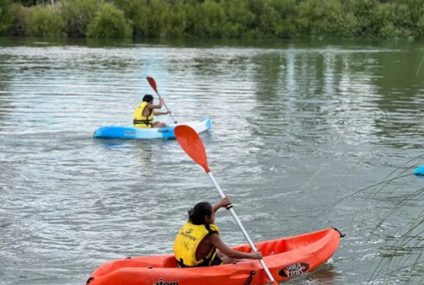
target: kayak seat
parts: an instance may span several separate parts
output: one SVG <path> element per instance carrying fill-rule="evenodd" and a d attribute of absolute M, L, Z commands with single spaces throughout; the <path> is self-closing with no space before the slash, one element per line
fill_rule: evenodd
<path fill-rule="evenodd" d="M 163 261 L 162 267 L 167 268 L 177 268 L 178 266 L 177 267 L 177 262 L 174 256 L 168 256 L 170 257 L 166 257 Z"/>
<path fill-rule="evenodd" d="M 275 240 L 270 242 L 264 243 L 259 243 L 257 246 L 259 251 L 265 256 L 267 256 L 281 253 L 289 250 L 286 240 Z"/>
<path fill-rule="evenodd" d="M 258 250 L 259 251 L 265 256 L 267 256 L 282 253 L 290 250 L 291 249 L 288 242 L 285 240 L 272 240 L 274 241 L 260 242 L 255 244 Z M 233 248 L 235 249 L 244 252 L 250 252 L 251 250 L 250 246 L 246 244 L 247 245 L 243 245 L 239 246 Z"/>

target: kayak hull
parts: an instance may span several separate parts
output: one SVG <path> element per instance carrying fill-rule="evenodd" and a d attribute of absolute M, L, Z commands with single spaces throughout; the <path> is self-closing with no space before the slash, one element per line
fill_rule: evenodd
<path fill-rule="evenodd" d="M 132 126 L 107 126 L 101 127 L 94 132 L 93 137 L 96 138 L 121 139 L 175 139 L 174 130 L 176 126 L 181 124 L 173 124 L 163 128 L 136 128 Z M 191 127 L 198 133 L 203 132 L 212 128 L 212 120 L 209 118 L 203 119 L 205 120 L 184 123 L 184 125 L 187 125 Z"/>
<path fill-rule="evenodd" d="M 414 174 L 418 176 L 424 176 L 424 165 L 418 167 L 414 170 Z"/>
<path fill-rule="evenodd" d="M 160 255 L 156 256 L 135 257 L 109 261 L 103 264 L 93 272 L 88 280 L 87 285 L 182 285 L 193 285 L 197 284 L 210 285 L 214 284 L 225 285 L 242 285 L 246 284 L 259 285 L 267 283 L 268 279 L 258 260 L 247 260 L 232 264 L 208 267 L 178 268 L 173 255 Z M 276 281 L 281 282 L 314 270 L 332 256 L 339 246 L 341 234 L 337 229 L 330 228 L 304 234 L 256 243 L 257 248 L 263 254 L 265 262 Z M 247 244 L 234 247 L 234 249 L 250 253 L 250 246 Z"/>

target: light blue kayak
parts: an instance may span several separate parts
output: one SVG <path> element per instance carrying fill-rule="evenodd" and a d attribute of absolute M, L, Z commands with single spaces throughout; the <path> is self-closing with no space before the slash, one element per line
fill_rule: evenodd
<path fill-rule="evenodd" d="M 415 175 L 424 176 L 424 165 L 417 167 L 414 171 L 414 173 Z"/>
<path fill-rule="evenodd" d="M 212 128 L 212 120 L 209 118 L 203 119 L 205 120 L 184 123 L 172 124 L 166 127 L 162 128 L 136 128 L 132 126 L 107 126 L 101 127 L 94 132 L 93 137 L 96 138 L 123 139 L 175 139 L 174 128 L 178 125 L 187 125 L 191 127 L 198 133 L 203 132 Z"/>

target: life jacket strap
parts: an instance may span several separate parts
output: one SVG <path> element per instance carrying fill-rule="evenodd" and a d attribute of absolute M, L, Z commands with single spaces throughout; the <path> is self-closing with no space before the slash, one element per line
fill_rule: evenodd
<path fill-rule="evenodd" d="M 177 259 L 177 263 L 178 267 L 183 268 L 191 267 L 186 265 L 185 265 L 182 258 L 181 257 L 178 261 Z"/>
<path fill-rule="evenodd" d="M 138 120 L 134 119 L 133 122 L 134 125 L 139 124 L 152 125 L 152 120 L 147 119 L 143 120 Z"/>
<path fill-rule="evenodd" d="M 210 265 L 208 261 L 209 260 L 203 259 L 201 261 L 201 262 L 195 265 L 191 266 L 185 265 L 183 260 L 181 257 L 180 260 L 177 260 L 177 263 L 180 268 L 197 267 L 209 266 Z"/>

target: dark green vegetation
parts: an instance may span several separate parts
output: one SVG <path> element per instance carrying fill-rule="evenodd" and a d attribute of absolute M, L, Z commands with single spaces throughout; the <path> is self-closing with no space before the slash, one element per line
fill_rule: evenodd
<path fill-rule="evenodd" d="M 245 0 L 68 0 L 0 0 L 0 34 L 7 35 L 49 37 L 74 37 L 111 38 L 127 37 L 142 38 L 181 38 L 185 37 L 202 38 L 241 38 L 256 39 L 273 38 L 330 37 L 408 38 L 413 39 L 424 38 L 424 2 L 420 0 Z"/>

